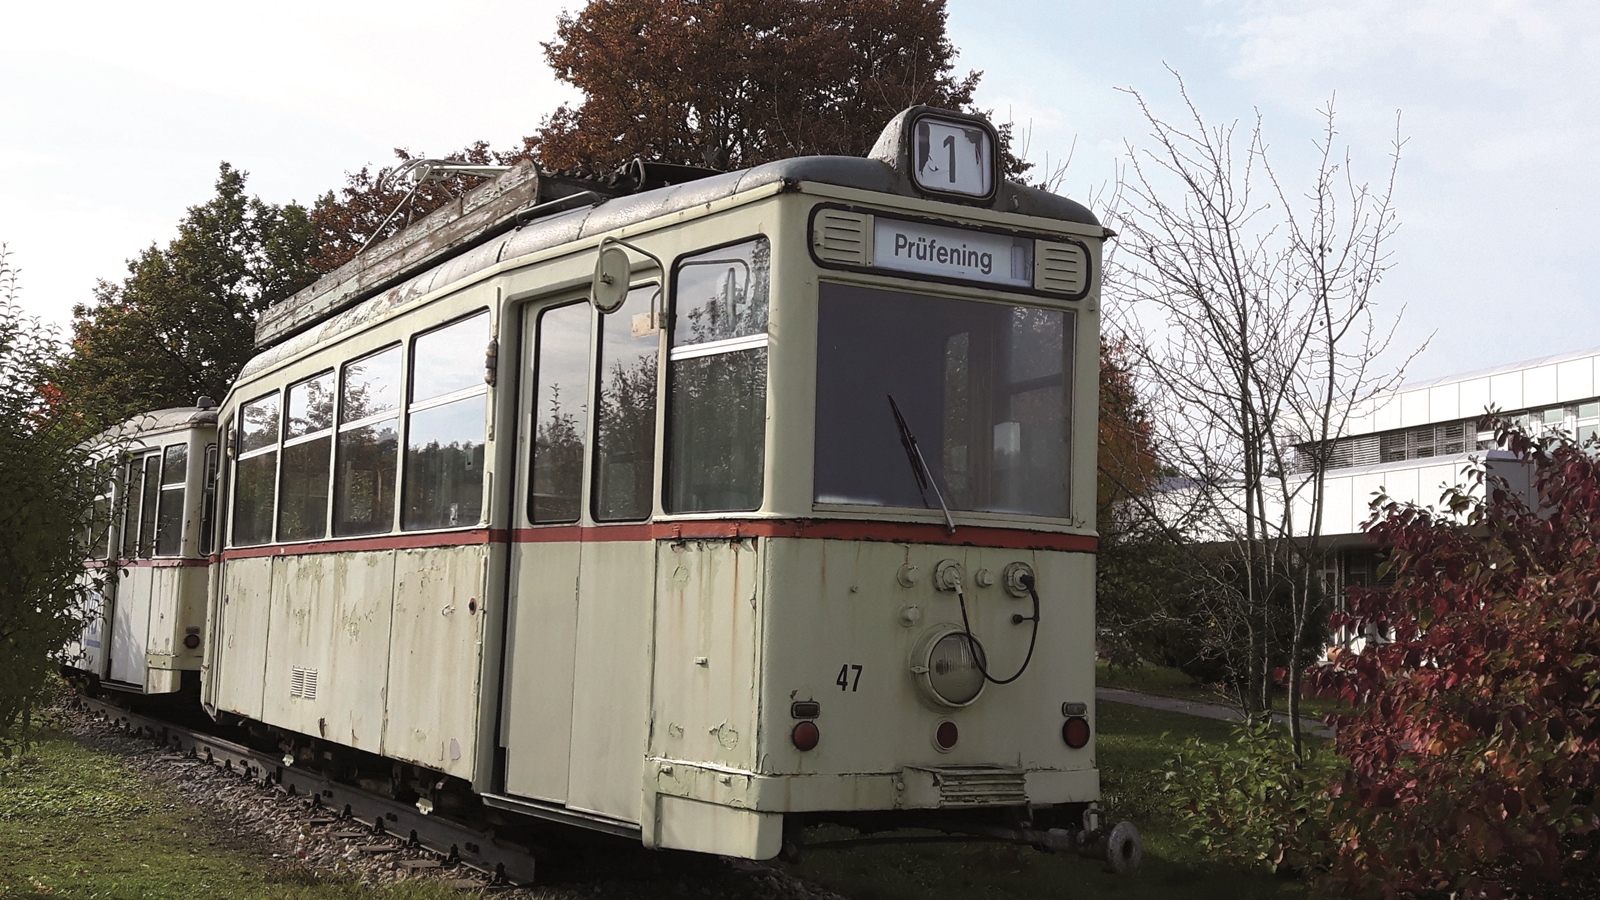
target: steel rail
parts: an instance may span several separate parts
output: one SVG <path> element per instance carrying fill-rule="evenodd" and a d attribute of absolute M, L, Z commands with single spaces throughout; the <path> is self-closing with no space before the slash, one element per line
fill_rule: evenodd
<path fill-rule="evenodd" d="M 416 808 L 360 788 L 332 781 L 321 773 L 285 764 L 282 760 L 229 741 L 95 699 L 81 697 L 77 699 L 84 708 L 168 748 L 236 773 L 264 785 L 279 787 L 292 796 L 306 797 L 310 809 L 321 809 L 332 817 L 371 828 L 373 834 L 394 837 L 443 857 L 444 864 L 459 863 L 503 883 L 528 884 L 534 880 L 535 860 L 531 849 L 498 839 L 494 835 L 442 817 L 424 814 Z"/>

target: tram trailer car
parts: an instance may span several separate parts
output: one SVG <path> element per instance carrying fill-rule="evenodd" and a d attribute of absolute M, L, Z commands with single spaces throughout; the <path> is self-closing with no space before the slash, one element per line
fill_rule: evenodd
<path fill-rule="evenodd" d="M 217 414 L 214 402 L 201 397 L 201 406 L 166 409 L 136 416 L 98 438 L 110 476 L 96 506 L 94 527 L 104 527 L 85 570 L 92 585 L 84 632 L 65 655 L 66 666 L 105 688 L 145 695 L 174 694 L 187 685 L 196 689 L 203 655 L 202 633 L 206 623 L 210 542 L 213 536 L 211 492 L 217 463 Z"/>
<path fill-rule="evenodd" d="M 488 807 L 634 837 L 647 845 L 759 859 L 775 856 L 806 822 L 831 819 L 875 827 L 924 824 L 1104 852 L 1094 731 L 1094 507 L 1101 244 L 1110 235 L 1081 204 L 1001 179 L 994 130 L 985 120 L 918 106 L 893 120 L 868 158 L 803 157 L 619 196 L 571 195 L 530 208 L 515 225 L 396 283 L 364 289 L 361 259 L 263 317 L 256 356 L 220 406 L 219 553 L 212 571 L 202 696 L 214 716 L 274 726 L 295 754 L 351 747 L 467 787 Z M 513 172 L 434 217 L 469 214 L 479 195 L 507 194 Z M 1138 853 L 1136 831 L 1115 834 L 1123 863 Z"/>

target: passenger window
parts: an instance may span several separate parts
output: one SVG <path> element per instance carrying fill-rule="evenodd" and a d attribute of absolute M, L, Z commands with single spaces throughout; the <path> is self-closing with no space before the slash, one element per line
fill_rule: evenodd
<path fill-rule="evenodd" d="M 112 515 L 114 500 L 116 465 L 108 460 L 102 460 L 96 464 L 97 477 L 102 487 L 102 491 L 94 501 L 89 527 L 87 544 L 89 549 L 88 558 L 98 560 L 107 559 L 111 552 Z"/>
<path fill-rule="evenodd" d="M 156 554 L 156 529 L 160 484 L 160 476 L 162 457 L 161 453 L 153 453 L 143 457 L 142 491 L 139 522 L 139 535 L 138 556 L 147 558 Z"/>
<path fill-rule="evenodd" d="M 176 556 L 180 554 L 183 534 L 185 490 L 187 475 L 187 445 L 177 444 L 165 448 L 162 455 L 161 481 L 155 537 L 155 556 Z"/>
<path fill-rule="evenodd" d="M 291 386 L 287 395 L 286 422 L 278 506 L 278 541 L 318 540 L 326 535 L 335 400 L 334 375 L 331 371 Z"/>
<path fill-rule="evenodd" d="M 123 481 L 119 496 L 122 518 L 120 533 L 120 557 L 126 559 L 134 558 L 137 554 L 137 537 L 140 512 L 139 503 L 142 493 L 140 482 L 143 470 L 141 461 L 136 457 L 129 461 L 123 473 Z"/>
<path fill-rule="evenodd" d="M 767 332 L 770 291 L 770 246 L 765 237 L 685 258 L 678 264 L 668 382 L 669 479 L 665 507 L 672 512 L 745 511 L 758 509 L 762 503 L 768 361 Z"/>
<path fill-rule="evenodd" d="M 654 490 L 654 441 L 659 342 L 658 331 L 652 324 L 651 306 L 658 290 L 652 285 L 633 289 L 617 312 L 602 316 L 598 361 L 597 426 L 595 456 L 594 515 L 599 521 L 644 519 L 650 515 Z"/>
<path fill-rule="evenodd" d="M 219 457 L 218 444 L 208 443 L 205 449 L 202 477 L 202 491 L 199 553 L 202 557 L 209 556 L 213 552 L 215 520 L 214 511 L 216 504 L 218 484 Z"/>
<path fill-rule="evenodd" d="M 394 524 L 397 465 L 399 386 L 401 382 L 401 349 L 398 345 L 347 364 L 343 369 L 336 453 L 337 463 L 335 487 L 333 533 L 340 536 L 389 532 Z"/>
<path fill-rule="evenodd" d="M 405 531 L 478 525 L 482 519 L 487 387 L 483 377 L 490 322 L 488 312 L 484 312 L 416 337 L 412 344 L 412 390 L 408 416 L 402 524 Z"/>
<path fill-rule="evenodd" d="M 535 523 L 571 522 L 579 520 L 583 462 L 587 437 L 587 410 L 590 394 L 590 360 L 591 312 L 588 303 L 578 303 L 543 311 L 538 318 L 536 342 L 531 494 L 529 498 L 529 520 Z"/>
<path fill-rule="evenodd" d="M 235 467 L 234 507 L 232 527 L 232 543 L 236 546 L 258 545 L 271 542 L 274 505 L 274 487 L 277 469 L 277 443 L 280 419 L 279 395 L 274 393 L 245 404 L 242 408 L 239 425 L 239 455 Z"/>

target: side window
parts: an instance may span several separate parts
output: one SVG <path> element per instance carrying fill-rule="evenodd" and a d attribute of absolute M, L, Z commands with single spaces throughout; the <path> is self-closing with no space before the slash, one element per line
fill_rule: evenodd
<path fill-rule="evenodd" d="M 594 518 L 600 521 L 635 520 L 650 516 L 654 491 L 654 440 L 659 343 L 658 330 L 652 324 L 651 306 L 658 290 L 652 285 L 633 289 L 616 312 L 602 316 L 598 357 L 598 387 L 596 407 Z"/>
<path fill-rule="evenodd" d="M 486 311 L 415 337 L 412 343 L 411 392 L 408 414 L 402 521 L 405 531 L 477 525 L 482 519 L 486 413 L 485 352 L 489 338 L 489 316 Z"/>
<path fill-rule="evenodd" d="M 139 457 L 133 457 L 124 468 L 120 497 L 122 518 L 120 532 L 120 558 L 129 559 L 136 557 L 138 548 L 137 539 L 140 514 L 139 504 L 142 496 L 141 483 L 143 468 Z"/>
<path fill-rule="evenodd" d="M 536 523 L 572 522 L 580 519 L 582 470 L 587 439 L 590 368 L 591 307 L 585 302 L 544 310 L 538 318 L 536 343 L 531 492 L 529 499 L 529 521 Z"/>
<path fill-rule="evenodd" d="M 185 488 L 187 477 L 187 444 L 174 444 L 166 447 L 162 454 L 160 487 L 155 537 L 155 556 L 175 556 L 180 555 L 184 528 L 185 498 Z"/>
<path fill-rule="evenodd" d="M 159 497 L 162 454 L 152 453 L 142 457 L 142 476 L 139 523 L 138 557 L 149 557 L 156 554 L 156 527 Z"/>
<path fill-rule="evenodd" d="M 277 526 L 278 541 L 296 541 L 322 538 L 326 535 L 335 402 L 334 374 L 330 371 L 290 386 L 287 395 Z"/>
<path fill-rule="evenodd" d="M 112 516 L 114 508 L 114 499 L 116 472 L 116 465 L 107 459 L 96 463 L 96 473 L 102 489 L 94 501 L 89 524 L 88 539 L 88 559 L 105 560 L 111 554 Z"/>
<path fill-rule="evenodd" d="M 401 388 L 401 347 L 397 345 L 346 364 L 341 376 L 332 531 L 339 536 L 390 532 L 393 528 L 397 469 L 398 419 Z"/>
<path fill-rule="evenodd" d="M 208 443 L 205 448 L 202 478 L 202 497 L 200 513 L 200 539 L 199 552 L 202 557 L 208 556 L 213 552 L 214 546 L 215 511 L 217 504 L 217 495 L 219 464 L 219 449 L 217 443 Z"/>
<path fill-rule="evenodd" d="M 234 546 L 262 545 L 271 541 L 274 516 L 274 487 L 276 478 L 280 415 L 280 397 L 275 392 L 244 404 L 239 420 L 238 457 L 235 467 L 234 504 L 231 539 Z"/>
<path fill-rule="evenodd" d="M 767 333 L 770 287 L 770 246 L 765 237 L 681 259 L 677 268 L 668 380 L 669 471 L 665 507 L 670 512 L 749 511 L 762 504 L 768 364 Z"/>

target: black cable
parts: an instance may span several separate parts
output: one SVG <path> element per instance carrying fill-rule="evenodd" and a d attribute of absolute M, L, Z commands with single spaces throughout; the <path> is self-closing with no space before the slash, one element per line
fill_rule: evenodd
<path fill-rule="evenodd" d="M 995 679 L 988 671 L 971 630 L 964 598 L 964 592 L 958 584 L 956 590 L 963 620 L 963 631 L 971 652 L 980 672 L 987 681 L 999 685 L 1009 684 L 1017 680 L 1027 669 L 1035 648 L 1040 616 L 1040 600 L 1036 591 L 1033 575 L 1024 573 L 1018 579 L 1028 591 L 1033 601 L 1033 615 L 1027 618 L 1015 613 L 1012 617 L 1013 624 L 1020 624 L 1025 621 L 1033 621 L 1033 627 L 1027 654 L 1020 668 L 1010 677 L 1003 679 Z"/>

